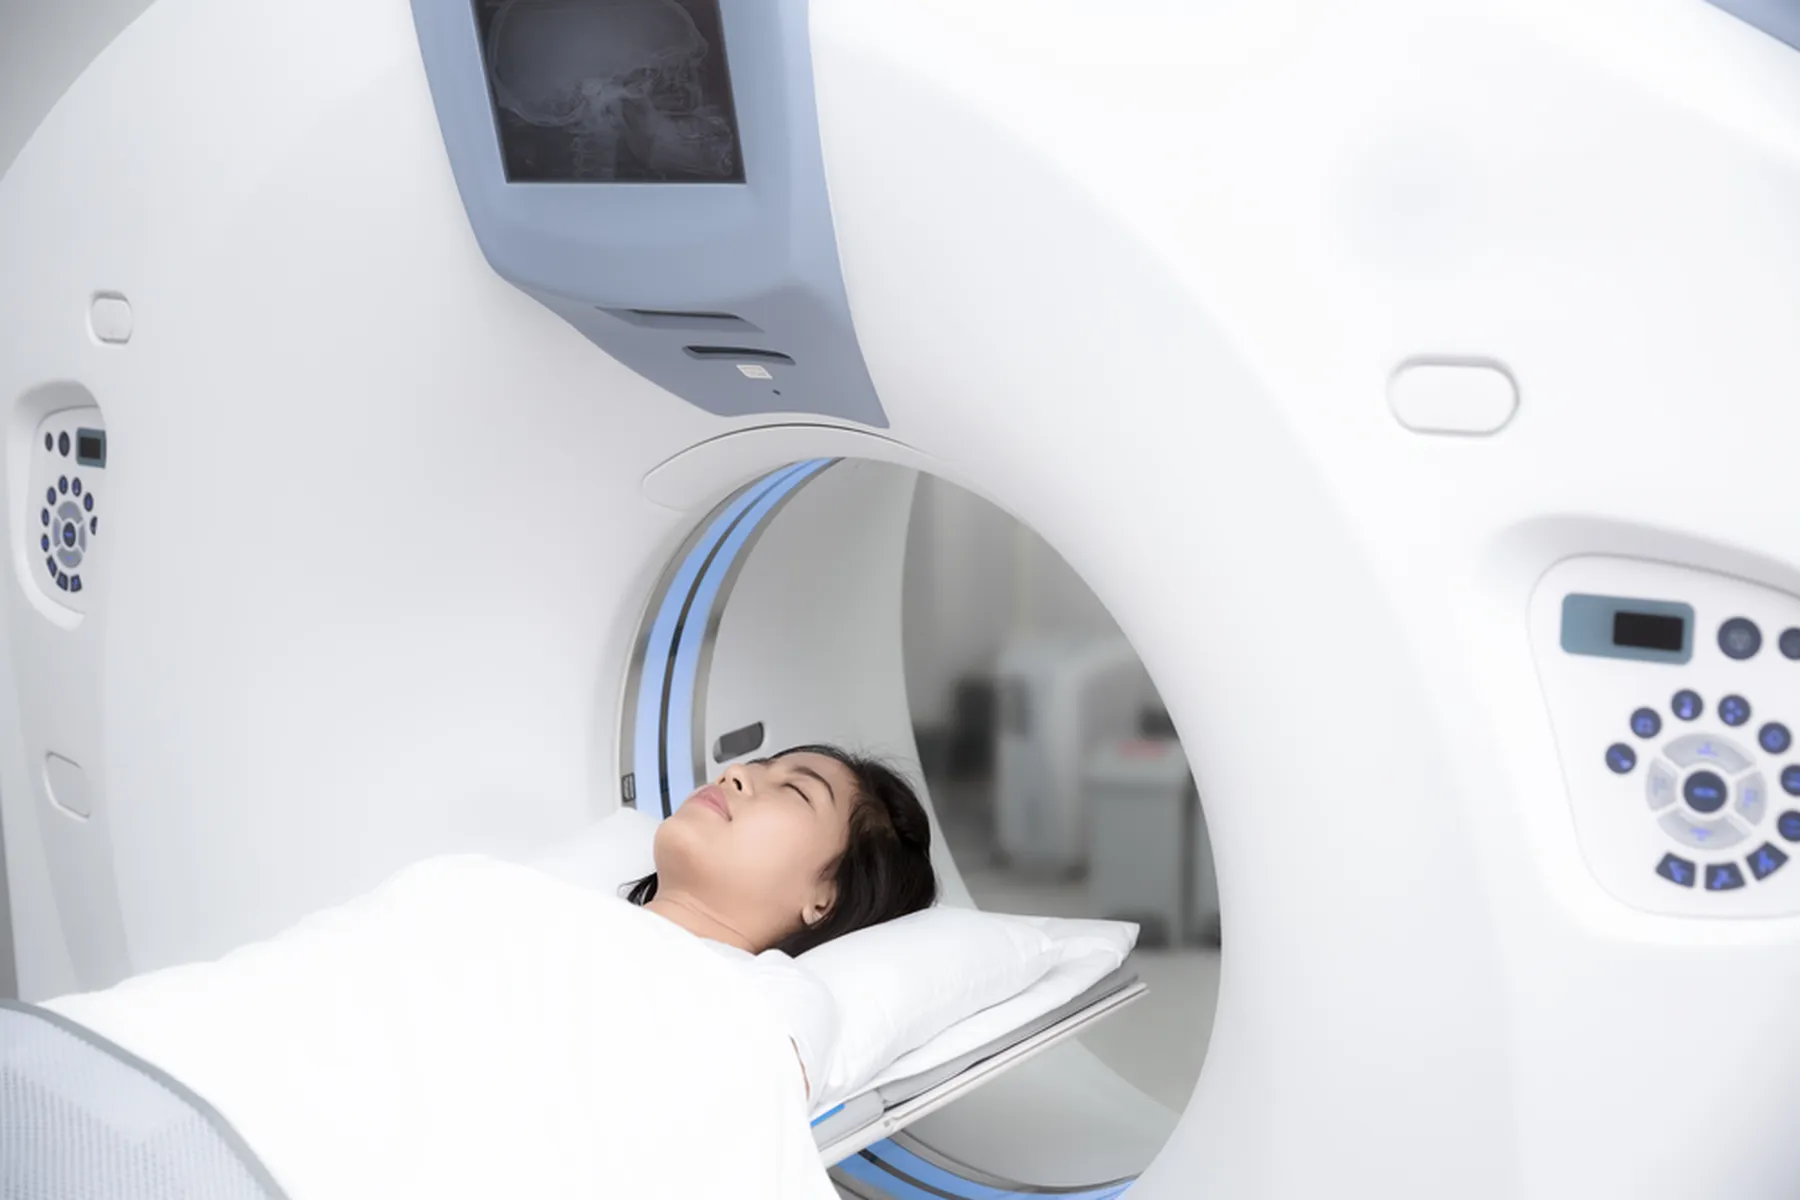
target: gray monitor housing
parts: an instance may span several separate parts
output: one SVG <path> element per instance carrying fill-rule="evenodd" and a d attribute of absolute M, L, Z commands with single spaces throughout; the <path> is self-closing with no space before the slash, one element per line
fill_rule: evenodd
<path fill-rule="evenodd" d="M 841 275 L 823 167 L 813 90 L 806 0 L 411 0 L 424 66 L 456 182 L 480 248 L 497 273 L 552 310 L 621 363 L 707 412 L 727 418 L 774 413 L 818 414 L 884 429 L 888 424 L 858 346 Z"/>

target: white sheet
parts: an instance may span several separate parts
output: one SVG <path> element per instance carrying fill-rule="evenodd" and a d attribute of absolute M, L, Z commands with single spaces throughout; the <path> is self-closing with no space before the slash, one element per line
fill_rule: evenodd
<path fill-rule="evenodd" d="M 653 914 L 518 865 L 461 856 L 420 863 L 364 897 L 215 962 L 155 972 L 101 992 L 46 1004 L 180 1078 L 222 1111 L 293 1199 L 415 1196 L 633 1196 L 829 1200 L 834 1195 L 811 1137 L 799 1069 L 785 1033 L 759 1004 L 751 978 L 691 935 Z"/>

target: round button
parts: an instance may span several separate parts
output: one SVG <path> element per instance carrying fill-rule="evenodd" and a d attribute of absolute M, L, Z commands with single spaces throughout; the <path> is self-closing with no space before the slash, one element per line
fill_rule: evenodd
<path fill-rule="evenodd" d="M 1653 738 L 1660 732 L 1662 723 L 1659 714 L 1651 708 L 1645 707 L 1635 710 L 1630 719 L 1630 726 L 1634 734 L 1642 738 Z"/>
<path fill-rule="evenodd" d="M 1704 704 L 1700 696 L 1692 690 L 1684 689 L 1675 694 L 1672 699 L 1672 708 L 1675 715 L 1681 720 L 1690 721 L 1697 719 L 1704 710 Z"/>
<path fill-rule="evenodd" d="M 51 505 L 57 504 L 57 494 L 54 488 L 51 487 L 46 489 L 46 502 Z"/>
<path fill-rule="evenodd" d="M 1779 636 L 1778 645 L 1781 653 L 1790 660 L 1800 660 L 1800 627 L 1791 627 L 1784 630 Z"/>
<path fill-rule="evenodd" d="M 1771 722 L 1764 725 L 1759 732 L 1759 743 L 1768 754 L 1784 754 L 1792 744 L 1792 737 L 1786 726 L 1776 722 Z"/>
<path fill-rule="evenodd" d="M 50 511 L 46 508 L 41 510 L 41 522 L 44 526 L 48 526 L 50 523 Z"/>
<path fill-rule="evenodd" d="M 1619 774 L 1626 774 L 1633 770 L 1637 761 L 1637 755 L 1631 746 L 1621 743 L 1616 743 L 1607 749 L 1605 758 L 1609 768 Z"/>
<path fill-rule="evenodd" d="M 63 456 L 67 456 L 70 450 L 70 441 L 68 433 L 64 432 L 59 435 L 58 442 L 58 449 Z"/>
<path fill-rule="evenodd" d="M 51 545 L 51 541 L 48 534 L 41 535 L 40 544 L 41 551 L 49 552 Z"/>
<path fill-rule="evenodd" d="M 1800 842 L 1800 812 L 1790 810 L 1781 814 L 1777 821 L 1777 828 L 1782 837 L 1790 841 Z"/>
<path fill-rule="evenodd" d="M 74 547 L 77 537 L 77 528 L 73 522 L 65 522 L 61 530 L 62 541 L 66 547 Z"/>
<path fill-rule="evenodd" d="M 59 477 L 57 488 L 60 492 L 66 494 L 69 489 L 69 481 L 67 477 Z"/>
<path fill-rule="evenodd" d="M 1762 635 L 1757 625 L 1745 617 L 1734 617 L 1723 623 L 1718 631 L 1718 643 L 1721 649 L 1728 657 L 1738 660 L 1749 659 L 1757 653 L 1762 643 Z"/>
<path fill-rule="evenodd" d="M 1729 726 L 1741 726 L 1749 720 L 1751 713 L 1749 702 L 1743 697 L 1736 695 L 1729 695 L 1722 698 L 1719 704 L 1720 719 Z"/>
<path fill-rule="evenodd" d="M 54 435 L 47 431 L 44 438 L 46 451 L 53 451 L 55 444 Z"/>
<path fill-rule="evenodd" d="M 94 499 L 91 492 L 83 497 L 83 505 L 86 510 L 90 512 L 94 509 Z"/>
<path fill-rule="evenodd" d="M 1780 782 L 1783 790 L 1792 795 L 1800 795 L 1800 766 L 1791 765 L 1784 768 L 1780 777 Z"/>
<path fill-rule="evenodd" d="M 1702 770 L 1691 774 L 1684 783 L 1683 792 L 1684 798 L 1689 807 L 1702 814 L 1710 814 L 1716 812 L 1724 806 L 1728 797 L 1728 789 L 1724 780 L 1714 772 Z"/>
<path fill-rule="evenodd" d="M 97 516 L 90 518 L 89 529 L 90 533 L 97 533 Z"/>
<path fill-rule="evenodd" d="M 82 483 L 78 476 L 71 480 L 71 493 L 79 497 L 82 493 Z"/>

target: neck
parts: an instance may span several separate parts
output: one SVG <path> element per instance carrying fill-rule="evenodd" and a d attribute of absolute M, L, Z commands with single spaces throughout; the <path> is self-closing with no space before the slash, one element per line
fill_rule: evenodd
<path fill-rule="evenodd" d="M 753 954 L 757 952 L 757 947 L 751 939 L 739 930 L 719 917 L 708 907 L 689 894 L 677 891 L 671 892 L 659 890 L 657 895 L 643 906 L 646 910 L 654 912 L 697 935 L 737 947 Z"/>

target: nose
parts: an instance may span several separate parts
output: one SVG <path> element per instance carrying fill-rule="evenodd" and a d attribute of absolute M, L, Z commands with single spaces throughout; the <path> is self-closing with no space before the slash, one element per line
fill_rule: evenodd
<path fill-rule="evenodd" d="M 725 769 L 721 777 L 721 786 L 736 793 L 746 793 L 751 789 L 750 774 L 748 767 L 742 764 L 733 764 Z"/>

